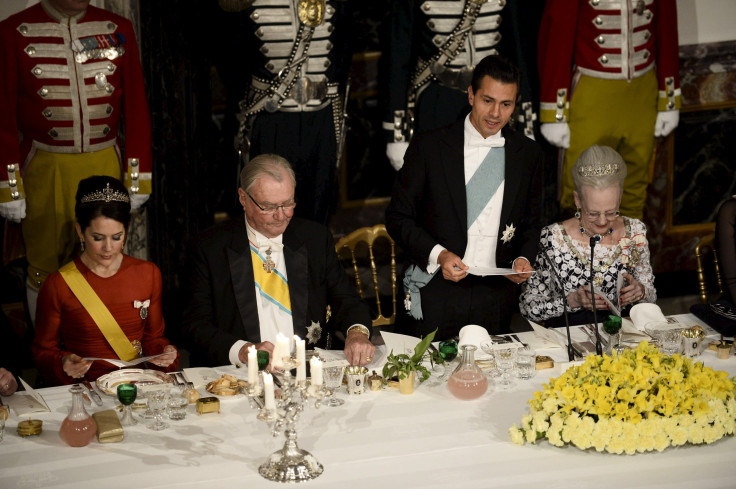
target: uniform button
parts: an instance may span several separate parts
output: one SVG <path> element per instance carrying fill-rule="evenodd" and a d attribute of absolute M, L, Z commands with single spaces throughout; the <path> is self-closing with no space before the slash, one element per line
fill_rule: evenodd
<path fill-rule="evenodd" d="M 564 97 L 565 95 L 565 90 L 563 89 L 559 89 L 557 93 L 558 97 Z"/>
<path fill-rule="evenodd" d="M 113 23 L 111 22 L 107 24 L 107 28 L 111 31 L 114 31 L 116 27 L 117 26 Z"/>
<path fill-rule="evenodd" d="M 325 68 L 329 67 L 331 63 L 330 60 L 325 60 L 324 65 Z"/>
<path fill-rule="evenodd" d="M 267 63 L 266 68 L 270 71 L 272 71 L 274 69 L 274 65 L 271 63 Z"/>
<path fill-rule="evenodd" d="M 257 37 L 263 37 L 264 34 L 263 29 L 259 28 L 255 33 Z"/>
<path fill-rule="evenodd" d="M 49 135 L 53 138 L 56 138 L 58 136 L 58 132 L 54 129 L 53 129 L 49 131 Z"/>
<path fill-rule="evenodd" d="M 262 52 L 260 53 L 266 54 L 270 51 L 269 50 L 266 46 L 262 46 L 260 50 Z"/>
<path fill-rule="evenodd" d="M 11 164 L 7 165 L 7 171 L 10 172 L 15 172 L 16 170 L 17 169 L 15 164 Z"/>
<path fill-rule="evenodd" d="M 422 9 L 427 12 L 431 10 L 431 6 L 427 3 L 426 3 L 422 5 Z"/>
<path fill-rule="evenodd" d="M 114 87 L 110 84 L 107 84 L 105 87 L 105 91 L 108 93 L 112 93 L 114 91 Z"/>
<path fill-rule="evenodd" d="M 28 27 L 25 25 L 21 25 L 18 30 L 19 30 L 20 33 L 24 35 L 28 33 Z"/>
<path fill-rule="evenodd" d="M 602 64 L 606 64 L 608 63 L 608 59 L 606 55 L 602 55 L 604 56 L 601 56 L 600 61 Z"/>
<path fill-rule="evenodd" d="M 33 73 L 38 76 L 39 75 L 41 75 L 43 71 L 40 67 L 36 67 L 33 69 Z"/>
<path fill-rule="evenodd" d="M 667 109 L 669 110 L 673 110 L 675 108 L 675 104 L 671 102 L 667 104 Z"/>
<path fill-rule="evenodd" d="M 599 16 L 594 19 L 594 23 L 598 26 L 602 25 L 603 23 L 603 22 L 600 16 Z"/>
<path fill-rule="evenodd" d="M 25 51 L 27 54 L 32 56 L 33 55 L 37 52 L 36 51 L 35 47 L 31 46 L 28 46 L 25 50 Z"/>
<path fill-rule="evenodd" d="M 107 105 L 106 110 L 106 114 L 108 114 L 108 115 L 112 113 L 113 109 L 111 105 Z"/>
<path fill-rule="evenodd" d="M 135 158 L 131 158 L 133 159 L 130 159 L 130 165 L 133 166 L 138 166 L 139 162 L 139 159 Z"/>
<path fill-rule="evenodd" d="M 555 118 L 558 121 L 562 121 L 564 118 L 565 117 L 561 114 L 557 114 Z"/>
<path fill-rule="evenodd" d="M 110 128 L 109 127 L 105 127 L 102 132 L 103 132 L 103 135 L 105 135 L 109 134 L 110 130 Z"/>
<path fill-rule="evenodd" d="M 259 13 L 257 12 L 253 12 L 251 16 L 252 20 L 258 20 L 260 17 Z"/>
<path fill-rule="evenodd" d="M 47 109 L 43 111 L 43 115 L 44 117 L 49 118 L 53 116 L 53 112 L 49 109 Z"/>
<path fill-rule="evenodd" d="M 430 21 L 427 23 L 428 27 L 429 27 L 433 29 L 435 27 L 435 23 L 432 21 Z"/>
<path fill-rule="evenodd" d="M 601 35 L 596 38 L 596 41 L 599 45 L 603 45 L 605 42 L 605 38 Z"/>

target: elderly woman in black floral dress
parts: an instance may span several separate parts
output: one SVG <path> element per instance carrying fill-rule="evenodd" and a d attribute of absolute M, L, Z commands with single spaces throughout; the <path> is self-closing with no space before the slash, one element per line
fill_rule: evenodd
<path fill-rule="evenodd" d="M 656 295 L 645 226 L 641 221 L 620 215 L 619 209 L 626 170 L 625 162 L 619 154 L 610 147 L 594 145 L 582 153 L 573 169 L 573 178 L 576 188 L 574 195 L 577 211 L 574 217 L 546 227 L 541 232 L 539 253 L 536 258 L 535 273 L 522 287 L 520 309 L 523 316 L 534 321 L 544 321 L 546 326 L 557 326 L 565 323 L 560 320 L 563 313 L 563 297 L 567 304 L 571 324 L 593 323 L 592 307 L 604 312 L 610 308 L 603 296 L 624 311 L 637 302 L 655 302 Z M 596 290 L 595 297 L 590 292 L 590 238 L 597 240 L 594 252 L 592 280 Z M 564 288 L 561 292 L 549 265 L 553 266 Z"/>

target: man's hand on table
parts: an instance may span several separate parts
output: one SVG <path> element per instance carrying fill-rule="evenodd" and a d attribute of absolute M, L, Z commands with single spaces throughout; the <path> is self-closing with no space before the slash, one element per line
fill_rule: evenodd
<path fill-rule="evenodd" d="M 246 366 L 248 362 L 248 350 L 251 346 L 255 346 L 256 350 L 265 351 L 269 353 L 269 363 L 267 367 L 270 371 L 274 348 L 274 345 L 268 341 L 264 341 L 256 344 L 248 342 L 242 346 L 238 353 L 238 357 L 241 362 Z"/>
<path fill-rule="evenodd" d="M 467 276 L 467 271 L 469 267 L 463 263 L 460 257 L 447 250 L 440 251 L 438 258 L 438 263 L 441 267 L 443 278 L 454 282 L 458 282 Z"/>
<path fill-rule="evenodd" d="M 505 277 L 516 284 L 520 284 L 526 281 L 531 275 L 533 269 L 530 263 L 525 257 L 520 257 L 513 261 L 513 269 L 517 272 L 524 272 L 517 274 L 505 275 Z"/>
<path fill-rule="evenodd" d="M 346 338 L 344 351 L 346 358 L 351 365 L 356 365 L 363 366 L 369 363 L 373 358 L 375 351 L 375 347 L 367 336 L 363 333 L 357 330 L 354 330 L 349 332 Z"/>

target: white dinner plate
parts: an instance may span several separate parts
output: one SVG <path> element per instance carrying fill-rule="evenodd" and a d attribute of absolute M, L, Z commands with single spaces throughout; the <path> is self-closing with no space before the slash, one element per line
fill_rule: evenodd
<path fill-rule="evenodd" d="M 100 391 L 108 395 L 117 396 L 117 385 L 124 383 L 133 384 L 140 382 L 173 383 L 173 379 L 168 375 L 162 372 L 156 370 L 140 369 L 123 369 L 111 372 L 100 377 L 96 380 L 96 384 Z"/>

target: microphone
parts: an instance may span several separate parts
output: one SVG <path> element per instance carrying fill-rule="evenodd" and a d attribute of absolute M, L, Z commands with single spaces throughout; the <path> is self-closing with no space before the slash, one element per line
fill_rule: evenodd
<path fill-rule="evenodd" d="M 567 307 L 567 300 L 564 291 L 564 287 L 554 265 L 544 250 L 540 250 L 540 255 L 550 268 L 554 280 L 558 285 L 562 297 L 563 307 L 563 315 L 564 317 L 568 343 L 567 347 L 568 351 L 568 358 L 570 362 L 574 361 L 575 350 L 572 344 L 568 314 Z"/>
<path fill-rule="evenodd" d="M 592 303 L 592 308 L 596 340 L 596 344 L 595 346 L 597 355 L 602 355 L 602 350 L 600 334 L 598 327 L 597 314 L 595 302 L 595 295 L 593 279 L 594 275 L 593 265 L 594 257 L 594 250 L 597 240 L 595 237 L 590 237 L 590 244 L 591 253 L 590 262 L 590 287 Z"/>

